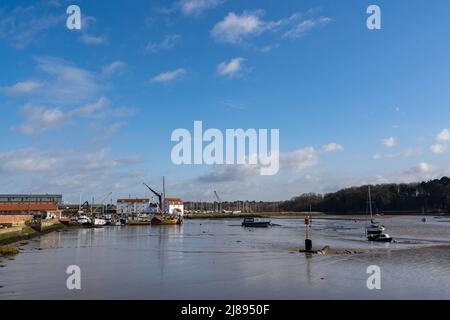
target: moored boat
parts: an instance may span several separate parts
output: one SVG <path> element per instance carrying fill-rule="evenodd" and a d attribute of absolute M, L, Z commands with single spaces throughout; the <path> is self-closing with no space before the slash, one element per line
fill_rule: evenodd
<path fill-rule="evenodd" d="M 394 239 L 387 234 L 380 234 L 378 235 L 370 235 L 368 236 L 368 240 L 374 242 L 380 242 L 391 243 L 393 240 Z"/>
<path fill-rule="evenodd" d="M 97 227 L 102 227 L 106 225 L 107 223 L 108 222 L 104 219 L 95 218 L 93 219 L 92 220 L 92 226 Z"/>
<path fill-rule="evenodd" d="M 372 200 L 371 193 L 371 189 L 369 185 L 368 190 L 368 195 L 369 209 L 371 221 L 370 222 L 370 226 L 369 226 L 365 228 L 367 240 L 373 242 L 380 242 L 391 243 L 394 239 L 387 234 L 383 233 L 386 229 L 382 224 L 373 220 Z"/>
<path fill-rule="evenodd" d="M 134 226 L 145 225 L 151 225 L 151 219 L 148 217 L 129 217 L 126 221 L 126 225 Z"/>
<path fill-rule="evenodd" d="M 256 228 L 267 228 L 271 226 L 271 221 L 258 218 L 245 218 L 242 224 L 243 227 Z"/>

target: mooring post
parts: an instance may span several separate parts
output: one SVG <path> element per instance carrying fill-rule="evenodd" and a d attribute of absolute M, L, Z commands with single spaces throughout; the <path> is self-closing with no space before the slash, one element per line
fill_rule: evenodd
<path fill-rule="evenodd" d="M 309 216 L 306 218 L 305 219 L 306 236 L 305 243 L 305 251 L 312 251 L 312 241 L 309 237 L 309 233 L 311 224 L 311 217 Z"/>

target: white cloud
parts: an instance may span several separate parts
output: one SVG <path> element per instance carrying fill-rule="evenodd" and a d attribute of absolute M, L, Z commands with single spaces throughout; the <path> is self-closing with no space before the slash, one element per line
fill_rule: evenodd
<path fill-rule="evenodd" d="M 217 71 L 219 75 L 223 76 L 232 77 L 237 75 L 242 71 L 244 62 L 246 60 L 243 58 L 234 58 L 228 62 L 224 62 L 220 63 L 217 67 Z"/>
<path fill-rule="evenodd" d="M 24 172 L 28 173 L 35 172 L 44 172 L 50 170 L 56 166 L 59 162 L 58 158 L 50 155 L 46 155 L 42 154 L 39 150 L 31 148 L 21 149 L 13 151 L 0 152 L 0 173 L 7 173 L 12 174 L 15 172 Z"/>
<path fill-rule="evenodd" d="M 8 87 L 1 88 L 1 91 L 9 95 L 19 95 L 32 93 L 34 92 L 41 87 L 41 86 L 40 82 L 30 80 L 28 81 L 19 82 L 12 86 Z"/>
<path fill-rule="evenodd" d="M 447 146 L 440 144 L 435 144 L 430 147 L 432 153 L 436 154 L 440 154 L 444 153 L 447 149 Z"/>
<path fill-rule="evenodd" d="M 301 173 L 307 169 L 319 165 L 321 154 L 325 152 L 332 152 L 342 149 L 341 145 L 334 143 L 330 143 L 320 150 L 313 147 L 307 147 L 290 152 L 282 153 L 279 155 L 280 167 L 280 175 L 293 175 Z M 243 181 L 248 179 L 248 178 L 260 176 L 260 165 L 216 165 L 213 171 L 200 176 L 197 180 L 206 183 L 220 182 Z"/>
<path fill-rule="evenodd" d="M 152 80 L 152 82 L 160 82 L 158 83 L 169 82 L 175 80 L 184 76 L 188 73 L 187 72 L 185 69 L 181 68 L 178 69 L 173 71 L 169 71 L 161 73 L 155 76 Z"/>
<path fill-rule="evenodd" d="M 434 154 L 441 154 L 447 151 L 448 147 L 448 143 L 450 140 L 450 132 L 449 130 L 445 128 L 440 133 L 436 135 L 435 139 L 437 143 L 436 143 L 430 147 L 431 152 Z"/>
<path fill-rule="evenodd" d="M 329 143 L 331 144 L 324 145 L 322 148 L 323 151 L 326 152 L 331 152 L 338 151 L 343 149 L 343 146 L 339 144 L 335 143 Z"/>
<path fill-rule="evenodd" d="M 171 49 L 173 47 L 174 47 L 181 38 L 181 36 L 176 34 L 172 34 L 170 35 L 166 35 L 162 41 L 157 43 L 153 42 L 148 43 L 146 47 L 146 51 L 153 53 L 159 52 L 159 51 Z"/>
<path fill-rule="evenodd" d="M 436 136 L 436 140 L 440 142 L 445 142 L 450 141 L 450 131 L 448 129 L 444 129 Z"/>
<path fill-rule="evenodd" d="M 213 8 L 217 6 L 223 2 L 223 0 L 181 0 L 179 4 L 182 12 L 186 15 L 198 15 L 208 9 Z"/>
<path fill-rule="evenodd" d="M 286 153 L 280 155 L 280 170 L 286 172 L 293 173 L 297 173 L 307 168 L 312 167 L 318 164 L 320 159 L 319 156 L 319 152 L 315 148 L 311 147 L 300 149 L 292 152 Z"/>
<path fill-rule="evenodd" d="M 50 129 L 56 128 L 62 126 L 68 119 L 67 115 L 62 111 L 58 108 L 49 109 L 39 106 L 29 105 L 24 106 L 21 110 L 21 113 L 25 120 L 20 126 L 11 128 L 15 131 L 19 132 L 23 134 L 31 135 L 38 134 L 42 133 Z"/>
<path fill-rule="evenodd" d="M 104 45 L 108 43 L 106 36 L 96 36 L 89 34 L 85 33 L 81 35 L 80 39 L 84 44 L 91 45 Z"/>
<path fill-rule="evenodd" d="M 42 88 L 38 91 L 39 96 L 44 102 L 57 103 L 75 103 L 94 98 L 98 94 L 100 87 L 97 82 L 97 76 L 91 72 L 78 67 L 71 63 L 62 59 L 51 57 L 40 57 L 35 58 L 38 64 L 38 69 L 46 74 L 50 78 L 42 81 Z"/>
<path fill-rule="evenodd" d="M 396 146 L 397 142 L 396 143 L 396 138 L 394 137 L 390 137 L 388 138 L 382 139 L 381 142 L 384 146 L 391 148 L 395 146 Z"/>
<path fill-rule="evenodd" d="M 387 159 L 391 159 L 403 157 L 412 157 L 419 156 L 423 154 L 423 152 L 422 148 L 407 148 L 409 149 L 402 150 L 398 152 L 385 154 L 378 153 L 373 156 L 373 159 L 376 160 Z"/>
<path fill-rule="evenodd" d="M 248 38 L 262 33 L 268 28 L 268 24 L 261 19 L 262 15 L 262 11 L 257 11 L 255 12 L 245 13 L 238 15 L 233 12 L 229 13 L 224 19 L 215 25 L 211 32 L 212 35 L 216 41 L 230 43 L 234 44 L 242 42 Z"/>
<path fill-rule="evenodd" d="M 23 7 L 18 7 L 9 12 L 5 9 L 0 8 L 0 39 L 4 39 L 17 49 L 23 49 L 32 44 L 40 42 L 42 38 L 41 36 L 45 31 L 55 27 L 63 22 L 65 18 L 64 14 L 49 14 L 48 10 L 44 10 L 38 5 L 33 6 Z"/>
<path fill-rule="evenodd" d="M 231 12 L 221 21 L 216 24 L 211 31 L 211 35 L 216 41 L 225 43 L 238 44 L 246 43 L 250 38 L 258 36 L 269 31 L 275 34 L 281 33 L 281 38 L 288 38 L 293 39 L 298 38 L 307 32 L 318 27 L 323 27 L 330 23 L 331 19 L 323 16 L 318 18 L 313 17 L 307 18 L 302 14 L 298 13 L 294 13 L 290 16 L 276 21 L 267 21 L 263 19 L 264 11 L 260 10 L 249 12 L 243 12 L 241 15 Z M 265 45 L 262 50 L 269 50 L 274 47 Z"/>
<path fill-rule="evenodd" d="M 329 23 L 333 20 L 327 17 L 320 17 L 318 18 L 313 18 L 302 21 L 297 24 L 292 28 L 286 32 L 284 33 L 283 37 L 286 38 L 294 39 L 298 38 L 302 36 L 309 31 L 316 28 L 323 27 L 329 24 Z"/>
<path fill-rule="evenodd" d="M 99 119 L 118 118 L 123 118 L 131 116 L 134 114 L 133 109 L 129 108 L 112 108 L 109 102 L 105 97 L 101 97 L 98 101 L 75 108 L 68 111 L 64 111 L 59 108 L 47 108 L 30 104 L 28 104 L 21 108 L 20 112 L 24 120 L 19 126 L 15 126 L 11 128 L 13 131 L 28 135 L 35 135 L 44 133 L 52 129 L 58 128 L 66 124 L 79 118 L 101 120 Z M 109 131 L 111 134 L 120 129 L 116 127 L 114 132 Z"/>
<path fill-rule="evenodd" d="M 101 97 L 99 100 L 94 103 L 87 104 L 78 108 L 73 109 L 69 113 L 71 116 L 82 117 L 86 118 L 91 117 L 97 118 L 105 114 L 102 112 L 109 104 L 109 102 L 105 97 Z"/>
<path fill-rule="evenodd" d="M 110 64 L 102 66 L 102 75 L 107 76 L 111 76 L 115 74 L 119 73 L 124 70 L 127 66 L 127 65 L 125 62 L 121 61 L 115 61 Z"/>
<path fill-rule="evenodd" d="M 136 170 L 135 167 L 143 162 L 143 157 L 139 154 L 111 157 L 109 150 L 105 148 L 98 150 L 86 150 L 82 148 L 75 150 L 70 149 L 64 150 L 47 150 L 40 148 L 26 148 L 0 152 L 0 178 L 2 182 L 0 186 L 0 192 L 11 192 L 26 193 L 30 192 L 41 193 L 64 193 L 64 201 L 78 201 L 79 193 L 81 189 L 86 198 L 93 196 L 100 197 L 111 191 L 124 192 L 136 191 L 136 186 L 139 186 L 145 173 Z"/>

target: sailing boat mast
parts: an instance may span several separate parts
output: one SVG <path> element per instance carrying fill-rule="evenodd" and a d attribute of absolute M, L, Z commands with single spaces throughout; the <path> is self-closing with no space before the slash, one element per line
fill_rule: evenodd
<path fill-rule="evenodd" d="M 165 178 L 163 175 L 163 185 L 162 200 L 162 204 L 163 208 L 160 210 L 164 211 L 165 203 L 166 193 L 165 182 Z"/>

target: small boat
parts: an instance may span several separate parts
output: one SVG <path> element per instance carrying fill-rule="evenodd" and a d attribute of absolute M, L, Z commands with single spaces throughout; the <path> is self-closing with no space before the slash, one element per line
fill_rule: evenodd
<path fill-rule="evenodd" d="M 133 218 L 129 218 L 126 220 L 126 224 L 132 226 L 147 225 L 151 225 L 151 219 L 149 218 L 140 217 L 137 217 Z"/>
<path fill-rule="evenodd" d="M 92 226 L 97 227 L 102 227 L 106 225 L 107 223 L 108 222 L 104 219 L 94 218 L 92 221 Z"/>
<path fill-rule="evenodd" d="M 393 240 L 394 239 L 387 234 L 380 234 L 378 235 L 370 235 L 367 237 L 369 241 L 376 242 L 378 242 L 391 243 Z"/>
<path fill-rule="evenodd" d="M 385 231 L 385 227 L 379 223 L 372 220 L 371 223 L 372 224 L 368 227 L 366 229 L 367 234 L 380 234 Z"/>
<path fill-rule="evenodd" d="M 252 228 L 267 228 L 271 226 L 271 221 L 269 220 L 265 220 L 258 218 L 245 218 L 242 224 L 243 227 Z"/>
<path fill-rule="evenodd" d="M 158 215 L 160 216 L 156 216 L 151 220 L 151 224 L 154 225 L 177 225 L 182 224 L 182 221 L 180 217 L 172 216 L 168 216 L 166 217 L 162 216 Z"/>
<path fill-rule="evenodd" d="M 371 221 L 370 220 L 370 225 L 365 228 L 366 234 L 368 241 L 377 242 L 385 242 L 389 243 L 393 241 L 393 237 L 392 239 L 388 234 L 383 234 L 386 229 L 382 224 L 373 220 L 372 200 L 371 193 L 371 189 L 369 185 L 368 190 L 368 195 L 369 209 Z"/>
<path fill-rule="evenodd" d="M 122 226 L 122 222 L 119 220 L 112 220 L 108 222 L 108 225 L 111 226 Z"/>
<path fill-rule="evenodd" d="M 65 225 L 68 226 L 70 225 L 71 219 L 66 217 L 62 218 L 60 218 L 59 221 L 60 223 Z"/>
<path fill-rule="evenodd" d="M 74 217 L 72 220 L 80 225 L 85 226 L 91 225 L 92 224 L 92 220 L 88 217 L 85 215 L 81 215 Z"/>

